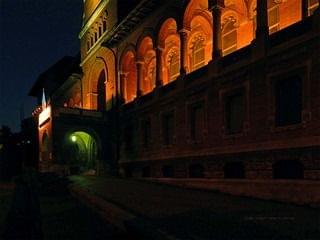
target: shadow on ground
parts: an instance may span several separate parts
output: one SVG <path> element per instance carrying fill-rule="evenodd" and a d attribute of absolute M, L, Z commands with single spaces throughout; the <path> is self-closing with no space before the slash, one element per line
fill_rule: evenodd
<path fill-rule="evenodd" d="M 27 239 L 33 240 L 50 239 L 54 240 L 59 239 L 98 239 L 132 239 L 108 224 L 95 212 L 85 206 L 71 196 L 68 192 L 68 187 L 69 181 L 65 178 L 60 177 L 53 174 L 49 174 L 37 175 L 33 173 L 29 173 L 15 178 L 16 186 L 13 195 L 11 205 L 4 224 L 0 238 L 7 240 L 16 239 L 22 240 Z"/>

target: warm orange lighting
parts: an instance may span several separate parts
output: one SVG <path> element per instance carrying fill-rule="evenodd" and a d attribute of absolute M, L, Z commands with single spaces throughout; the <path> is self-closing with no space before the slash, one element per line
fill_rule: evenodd
<path fill-rule="evenodd" d="M 123 82 L 124 86 L 124 96 L 125 102 L 129 102 L 134 100 L 136 96 L 137 90 L 137 65 L 135 60 L 136 58 L 134 51 L 128 50 L 122 58 L 121 65 L 121 72 L 125 74 L 125 78 Z"/>
<path fill-rule="evenodd" d="M 45 108 L 39 115 L 39 122 L 38 120 L 39 124 L 39 128 L 46 122 L 50 119 L 51 115 L 51 107 L 49 106 Z"/>
<path fill-rule="evenodd" d="M 97 101 L 99 94 L 97 80 L 102 69 L 106 69 L 106 84 L 99 85 L 105 88 L 106 101 L 112 103 L 115 92 L 115 87 L 114 83 L 118 76 L 121 82 L 120 87 L 122 96 L 125 103 L 132 102 L 135 98 L 153 91 L 156 84 L 163 85 L 175 80 L 183 72 L 190 73 L 208 64 L 212 59 L 213 44 L 215 32 L 212 13 L 208 5 L 208 0 L 189 0 L 187 5 L 176 19 L 171 16 L 155 25 L 161 25 L 159 29 L 152 29 L 153 34 L 138 32 L 133 33 L 139 39 L 128 43 L 128 47 L 117 53 L 117 58 L 120 62 L 119 69 L 115 72 L 115 62 L 114 55 L 105 48 L 97 47 L 97 51 L 88 56 L 88 48 L 95 46 L 95 32 L 102 38 L 99 27 L 89 31 L 90 21 L 99 22 L 101 18 L 100 11 L 103 5 L 97 5 L 99 0 L 87 0 L 84 7 L 85 17 L 87 22 L 82 32 L 88 34 L 88 40 L 84 34 L 82 38 L 83 71 L 87 74 L 84 74 L 82 90 L 84 99 L 80 104 L 80 96 L 76 102 L 74 94 L 72 98 L 72 107 L 80 106 L 90 109 L 97 109 Z M 224 6 L 221 10 L 221 42 L 219 47 L 224 56 L 247 46 L 255 39 L 257 24 L 257 0 L 224 0 Z M 301 0 L 266 0 L 268 4 L 268 20 L 270 34 L 285 28 L 301 20 L 302 15 Z M 318 5 L 317 0 L 309 1 L 308 10 L 310 15 Z M 92 13 L 97 6 L 97 14 Z M 102 18 L 109 23 L 108 18 Z M 97 59 L 105 59 L 98 62 Z M 70 107 L 70 102 L 66 104 Z"/>

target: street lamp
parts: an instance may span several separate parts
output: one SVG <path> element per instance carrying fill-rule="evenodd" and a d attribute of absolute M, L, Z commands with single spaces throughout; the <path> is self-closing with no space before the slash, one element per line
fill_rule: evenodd
<path fill-rule="evenodd" d="M 78 141 L 77 140 L 77 137 L 74 135 L 71 136 L 71 141 L 74 142 Z"/>

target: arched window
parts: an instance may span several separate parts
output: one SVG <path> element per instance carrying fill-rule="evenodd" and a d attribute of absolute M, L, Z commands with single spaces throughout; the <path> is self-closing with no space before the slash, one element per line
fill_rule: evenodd
<path fill-rule="evenodd" d="M 107 24 L 105 20 L 104 20 L 102 24 L 104 25 L 102 25 L 103 29 L 103 31 L 104 33 L 107 29 Z"/>
<path fill-rule="evenodd" d="M 191 58 L 192 66 L 192 70 L 195 70 L 205 65 L 205 43 L 204 45 L 205 40 L 204 40 L 203 36 L 200 35 L 195 37 L 192 49 L 192 54 Z"/>
<path fill-rule="evenodd" d="M 169 77 L 168 76 L 169 81 L 172 81 L 178 77 L 180 72 L 180 61 L 178 52 L 175 50 L 174 50 L 169 53 L 168 61 Z"/>
<path fill-rule="evenodd" d="M 90 49 L 90 42 L 88 40 L 87 45 L 87 51 L 91 50 Z"/>
<path fill-rule="evenodd" d="M 100 24 L 98 28 L 99 32 L 99 39 L 102 35 L 102 26 Z"/>
<path fill-rule="evenodd" d="M 183 18 L 183 28 L 187 34 L 187 44 L 186 55 L 184 61 L 184 67 L 187 72 L 188 73 L 196 70 L 207 64 L 212 58 L 212 35 L 213 37 L 212 28 L 212 14 L 209 10 L 208 0 L 190 0 L 185 10 Z"/>
<path fill-rule="evenodd" d="M 139 60 L 139 64 L 141 67 L 137 70 L 139 71 L 138 76 L 140 83 L 140 92 L 142 95 L 146 94 L 150 92 L 155 88 L 156 68 L 156 54 L 155 50 L 153 46 L 153 39 L 149 36 L 145 36 L 140 42 L 139 40 L 139 45 L 137 49 L 137 57 Z"/>
<path fill-rule="evenodd" d="M 105 87 L 106 78 L 104 70 L 102 70 L 99 76 L 99 78 L 97 82 L 97 110 L 100 111 L 105 111 L 106 109 L 106 85 Z"/>
<path fill-rule="evenodd" d="M 177 25 L 175 19 L 169 18 L 164 21 L 162 25 L 158 34 L 158 42 L 157 49 L 161 51 L 157 52 L 158 56 L 157 57 L 158 62 L 157 63 L 157 70 L 159 70 L 158 80 L 164 85 L 175 79 L 179 75 L 180 71 L 180 39 L 179 35 L 177 31 Z"/>
<path fill-rule="evenodd" d="M 235 26 L 235 19 L 231 17 L 227 19 L 223 27 L 222 36 L 222 44 L 223 54 L 224 56 L 236 50 L 237 50 L 237 30 Z"/>
<path fill-rule="evenodd" d="M 279 5 L 276 5 L 268 9 L 268 18 L 269 34 L 275 33 L 276 32 L 280 30 L 280 18 L 279 9 Z"/>
<path fill-rule="evenodd" d="M 133 101 L 136 97 L 137 91 L 137 65 L 135 59 L 136 58 L 134 52 L 130 50 L 126 52 L 121 61 L 121 68 L 120 68 L 122 73 L 126 73 L 124 75 L 125 77 L 123 81 L 123 85 L 124 96 L 123 96 L 126 103 L 129 102 Z"/>
<path fill-rule="evenodd" d="M 150 61 L 150 63 L 148 64 L 147 77 L 147 81 L 148 79 L 150 86 L 151 84 L 150 89 L 153 89 L 155 87 L 156 83 L 156 59 L 154 56 Z"/>

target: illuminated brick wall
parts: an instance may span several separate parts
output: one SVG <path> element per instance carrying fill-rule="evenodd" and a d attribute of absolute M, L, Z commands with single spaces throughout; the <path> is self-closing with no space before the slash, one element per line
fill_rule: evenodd
<path fill-rule="evenodd" d="M 163 85 L 176 79 L 182 67 L 188 73 L 208 64 L 212 57 L 212 16 L 208 8 L 208 0 L 191 0 L 176 16 L 181 15 L 181 23 L 172 17 L 175 13 L 170 14 L 170 9 L 163 14 L 164 8 L 159 8 L 153 15 L 148 17 L 134 32 L 130 34 L 128 39 L 119 45 L 118 49 L 114 49 L 119 61 L 119 76 L 121 83 L 121 89 L 125 102 L 130 102 L 137 96 L 149 93 L 156 85 L 156 81 Z M 94 23 L 81 39 L 81 51 L 84 71 L 85 75 L 83 83 L 85 108 L 96 109 L 96 92 L 97 74 L 91 72 L 101 72 L 102 67 L 92 63 L 96 59 L 101 48 L 100 45 L 104 37 L 104 33 L 109 31 L 117 21 L 117 1 L 110 1 Z M 227 55 L 250 44 L 255 36 L 256 0 L 247 1 L 237 0 L 225 1 L 225 6 L 222 10 L 221 22 L 222 26 L 222 45 L 223 55 Z M 271 31 L 276 31 L 285 28 L 301 19 L 301 0 L 279 1 L 268 0 L 269 9 L 278 8 L 268 17 L 274 19 L 270 22 L 276 25 Z M 98 7 L 98 1 L 85 1 L 85 8 L 86 13 L 94 13 L 92 9 Z M 114 66 L 109 59 L 100 54 L 101 58 L 105 58 L 105 70 L 109 78 Z M 127 51 L 131 51 L 132 62 L 123 56 L 128 56 Z M 106 22 L 106 28 L 104 32 L 103 23 L 101 19 Z M 143 32 L 148 27 L 150 35 Z M 185 38 L 182 46 L 180 46 L 182 37 Z M 162 16 L 168 14 L 167 20 Z M 159 22 L 159 17 L 153 17 L 158 15 L 163 23 Z M 141 89 L 136 89 L 138 84 Z"/>
<path fill-rule="evenodd" d="M 86 39 L 82 39 L 82 55 L 84 108 L 97 110 L 100 91 L 98 83 L 102 72 L 106 73 L 105 98 L 110 109 L 116 89 L 115 80 L 118 76 L 121 93 L 125 104 L 121 107 L 121 151 L 120 162 L 122 167 L 133 171 L 138 176 L 144 175 L 163 176 L 163 167 L 170 176 L 173 166 L 176 176 L 202 175 L 207 177 L 222 178 L 225 170 L 239 167 L 245 170 L 245 178 L 272 178 L 272 166 L 278 161 L 291 159 L 303 162 L 305 169 L 304 178 L 320 179 L 320 173 L 313 170 L 319 159 L 319 153 L 307 147 L 316 144 L 319 127 L 319 96 L 316 79 L 319 75 L 319 61 L 316 50 L 320 47 L 315 41 L 307 48 L 303 41 L 289 50 L 283 40 L 281 29 L 288 28 L 292 34 L 302 31 L 300 21 L 302 16 L 301 0 L 268 1 L 269 8 L 270 56 L 263 65 L 254 55 L 260 51 L 258 43 L 251 44 L 255 37 L 256 19 L 256 1 L 230 0 L 225 2 L 226 6 L 221 10 L 222 40 L 223 59 L 212 59 L 214 23 L 206 0 L 190 0 L 183 6 L 176 7 L 171 0 L 160 5 L 122 38 L 113 49 L 100 46 L 106 36 L 102 36 L 88 51 Z M 295 74 L 301 78 L 303 96 L 300 119 L 295 126 L 279 126 L 281 118 L 277 112 L 281 103 L 277 103 L 277 81 L 291 77 Z M 238 111 L 243 111 L 240 123 L 235 121 L 235 116 Z M 190 173 L 189 165 L 196 166 L 199 172 Z M 309 18 L 305 23 L 307 27 L 311 27 Z M 142 136 L 150 136 L 150 141 L 142 138 Z M 263 151 L 260 155 L 252 152 Z M 148 130 L 144 125 L 148 121 Z M 201 162 L 203 169 L 197 166 Z M 194 130 L 201 125 L 201 130 Z M 170 115 L 170 121 L 165 117 Z"/>

